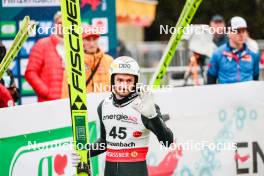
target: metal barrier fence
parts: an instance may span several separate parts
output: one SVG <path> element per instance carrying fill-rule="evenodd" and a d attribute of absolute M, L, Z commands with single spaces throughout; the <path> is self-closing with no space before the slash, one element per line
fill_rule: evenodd
<path fill-rule="evenodd" d="M 159 62 L 159 61 L 162 56 L 168 42 L 142 42 L 140 43 L 128 43 L 127 48 L 131 51 L 132 57 L 137 58 L 138 61 L 141 67 L 143 67 L 141 70 L 142 75 L 141 77 L 141 81 L 146 84 L 149 83 L 150 80 L 155 71 L 155 68 Z M 182 40 L 176 52 L 168 70 L 164 78 L 164 84 L 172 84 L 178 86 L 183 85 L 183 76 L 187 68 L 191 54 L 190 50 L 188 48 L 188 40 Z M 261 53 L 264 52 L 264 40 L 257 40 L 259 47 Z M 264 80 L 264 70 L 262 65 L 261 67 L 260 80 Z M 205 67 L 205 74 L 207 70 L 207 67 Z M 210 61 L 208 57 L 207 62 Z M 182 79 L 179 78 L 182 77 Z"/>
<path fill-rule="evenodd" d="M 126 44 L 129 51 L 131 51 L 132 57 L 137 58 L 139 63 L 141 67 L 152 68 L 150 67 L 155 67 L 161 58 L 165 49 L 167 45 L 167 42 L 139 42 L 135 43 L 128 43 Z M 170 66 L 187 66 L 189 62 L 189 60 L 191 53 L 188 47 L 188 40 L 182 40 L 178 47 Z M 257 40 L 257 42 L 259 46 L 260 53 L 264 52 L 264 40 Z"/>
<path fill-rule="evenodd" d="M 164 85 L 168 85 L 179 86 L 179 87 L 184 85 L 184 81 L 183 76 L 186 70 L 187 70 L 187 66 L 180 66 L 176 67 L 169 67 L 164 77 L 163 82 Z M 150 81 L 150 80 L 155 72 L 156 71 L 155 68 L 141 68 L 141 74 L 140 81 L 144 83 L 144 84 L 148 84 Z M 260 80 L 263 81 L 264 81 L 264 66 L 260 66 Z M 187 85 L 193 85 L 192 82 L 192 80 L 190 78 Z M 207 72 L 207 67 L 204 67 L 204 73 L 206 74 Z M 204 83 L 204 79 L 203 81 L 201 76 L 200 78 L 200 83 L 201 81 L 203 85 Z M 175 74 L 180 75 L 178 76 L 172 76 Z M 205 75 L 204 75 L 205 78 L 207 76 Z"/>

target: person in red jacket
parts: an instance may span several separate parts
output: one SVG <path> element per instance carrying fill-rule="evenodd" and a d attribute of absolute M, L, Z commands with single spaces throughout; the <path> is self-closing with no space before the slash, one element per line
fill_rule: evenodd
<path fill-rule="evenodd" d="M 54 17 L 54 22 L 56 31 L 53 31 L 54 35 L 53 33 L 51 36 L 40 39 L 34 46 L 32 50 L 30 55 L 29 60 L 25 74 L 26 79 L 35 91 L 38 97 L 38 101 L 40 102 L 53 100 L 61 98 L 61 94 L 64 70 L 65 70 L 64 54 L 63 35 L 61 26 L 62 22 L 61 12 L 57 12 Z"/>
<path fill-rule="evenodd" d="M 5 88 L 5 86 L 1 84 L 0 85 L 0 108 L 10 107 L 15 105 L 15 104 L 11 95 L 7 88 Z"/>

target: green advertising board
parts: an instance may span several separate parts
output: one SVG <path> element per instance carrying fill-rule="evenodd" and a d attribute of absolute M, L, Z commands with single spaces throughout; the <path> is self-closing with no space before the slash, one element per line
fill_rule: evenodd
<path fill-rule="evenodd" d="M 70 149 L 72 138 L 72 129 L 69 125 L 69 127 L 61 128 L 45 131 L 38 132 L 29 134 L 16 136 L 5 138 L 0 138 L 0 151 L 1 161 L 0 170 L 1 176 L 17 176 L 21 175 L 36 176 L 50 176 L 69 175 L 72 171 L 70 160 Z M 96 122 L 95 121 L 89 122 L 90 142 L 94 142 L 97 138 Z M 92 165 L 92 171 L 94 176 L 97 176 L 99 172 L 98 163 L 98 157 L 93 157 L 91 161 Z"/>

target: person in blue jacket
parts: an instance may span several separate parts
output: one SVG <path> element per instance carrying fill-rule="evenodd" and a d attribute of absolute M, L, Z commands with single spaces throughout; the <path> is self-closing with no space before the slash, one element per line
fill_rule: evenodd
<path fill-rule="evenodd" d="M 241 17 L 235 16 L 230 21 L 230 28 L 229 41 L 225 44 L 218 48 L 213 54 L 209 62 L 208 68 L 207 79 L 207 84 L 224 84 L 241 82 L 255 80 L 259 80 L 259 56 L 249 49 L 246 44 L 246 40 L 247 24 L 245 20 Z"/>

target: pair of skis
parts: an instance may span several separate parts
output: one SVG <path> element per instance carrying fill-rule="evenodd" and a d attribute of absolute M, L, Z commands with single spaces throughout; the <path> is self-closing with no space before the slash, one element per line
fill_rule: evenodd
<path fill-rule="evenodd" d="M 10 65 L 11 63 L 17 55 L 23 44 L 26 41 L 29 36 L 31 32 L 36 26 L 36 24 L 35 23 L 31 24 L 30 22 L 30 18 L 29 16 L 25 16 L 22 22 L 20 29 L 14 39 L 10 49 L 7 52 L 5 56 L 0 64 L 0 78 L 2 78 L 2 77 Z"/>
<path fill-rule="evenodd" d="M 78 165 L 76 173 L 77 176 L 91 176 L 90 170 L 90 153 L 87 147 L 89 147 L 88 115 L 87 111 L 86 94 L 86 80 L 85 75 L 84 54 L 82 38 L 82 31 L 80 11 L 80 5 L 78 0 L 61 0 L 62 23 L 63 27 L 64 39 L 64 44 L 66 55 L 66 65 L 68 80 L 68 84 L 70 101 L 70 105 L 72 122 L 73 140 L 74 148 L 81 157 L 81 163 Z"/>
<path fill-rule="evenodd" d="M 89 169 L 90 171 L 90 164 L 89 160 L 90 156 L 89 151 L 85 150 L 85 148 L 81 148 L 78 146 L 86 146 L 89 142 L 88 119 L 87 107 L 86 98 L 85 71 L 82 38 L 82 34 L 80 34 L 81 24 L 80 8 L 79 1 L 71 0 L 61 0 L 61 7 L 63 20 L 65 52 L 66 52 L 66 61 L 68 77 L 69 94 L 70 98 L 70 103 L 72 122 L 73 133 L 74 147 L 76 151 L 80 154 L 81 158 L 81 163 L 77 169 L 77 176 L 90 176 Z M 191 21 L 202 0 L 187 0 L 187 1 L 176 25 L 176 29 L 179 29 L 178 32 L 173 35 L 170 40 L 166 50 L 160 62 L 159 67 L 153 78 L 151 82 L 154 86 L 159 86 L 164 75 L 168 67 L 177 48 L 183 34 L 185 28 Z"/>

